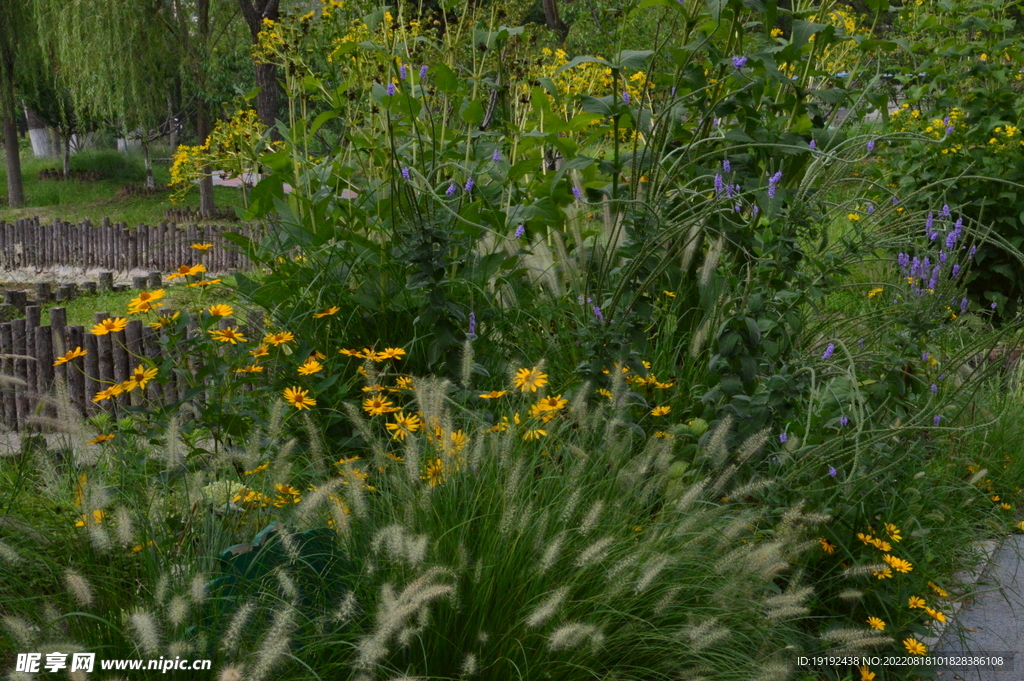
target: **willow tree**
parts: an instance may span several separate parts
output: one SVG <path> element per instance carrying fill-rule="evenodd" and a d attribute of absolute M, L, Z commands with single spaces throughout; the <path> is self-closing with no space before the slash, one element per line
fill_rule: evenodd
<path fill-rule="evenodd" d="M 19 51 L 23 42 L 31 36 L 31 16 L 26 10 L 23 0 L 0 0 L 0 118 L 2 122 L 7 171 L 7 185 L 8 203 L 10 207 L 21 207 L 24 203 L 24 194 L 21 173 L 19 144 L 17 132 L 17 102 L 15 93 L 19 60 Z"/>
<path fill-rule="evenodd" d="M 168 87 L 177 67 L 174 51 L 168 49 L 168 38 L 159 14 L 166 8 L 151 0 L 105 0 L 101 2 L 68 2 L 64 0 L 35 0 L 38 25 L 47 27 L 44 39 L 49 43 L 42 52 L 53 57 L 62 82 L 68 89 L 76 111 L 88 113 L 121 129 L 126 136 L 138 134 L 144 152 L 147 187 L 154 187 L 149 151 L 149 145 L 166 116 Z"/>

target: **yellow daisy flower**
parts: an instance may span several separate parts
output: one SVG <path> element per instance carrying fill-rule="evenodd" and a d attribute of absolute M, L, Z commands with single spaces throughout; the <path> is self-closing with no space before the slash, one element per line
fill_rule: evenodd
<path fill-rule="evenodd" d="M 247 342 L 247 339 L 242 336 L 238 328 L 239 327 L 229 327 L 222 330 L 209 330 L 208 333 L 216 340 L 226 343 L 230 343 L 234 345 L 240 342 Z"/>
<path fill-rule="evenodd" d="M 226 317 L 231 315 L 235 312 L 231 306 L 224 304 L 216 304 L 207 309 L 209 314 L 215 316 Z"/>
<path fill-rule="evenodd" d="M 307 409 L 316 405 L 316 401 L 308 396 L 308 391 L 297 386 L 284 389 L 284 397 L 286 402 L 293 406 L 298 410 Z"/>
<path fill-rule="evenodd" d="M 324 366 L 314 358 L 310 356 L 298 369 L 298 373 L 302 375 L 312 375 L 322 370 Z"/>
<path fill-rule="evenodd" d="M 528 391 L 537 392 L 538 388 L 542 387 L 548 383 L 547 374 L 542 373 L 536 365 L 530 369 L 521 368 L 517 370 L 514 381 L 514 386 L 520 389 L 524 393 Z"/>
<path fill-rule="evenodd" d="M 333 315 L 340 311 L 340 307 L 332 306 L 313 314 L 313 318 L 322 318 Z"/>
<path fill-rule="evenodd" d="M 76 347 L 76 349 L 71 351 L 60 357 L 53 363 L 53 366 L 57 366 L 71 361 L 79 357 L 85 356 L 88 353 L 80 347 Z"/>
<path fill-rule="evenodd" d="M 108 318 L 93 326 L 91 333 L 98 336 L 123 331 L 129 320 L 119 317 L 114 319 Z"/>
<path fill-rule="evenodd" d="M 276 346 L 280 346 L 284 343 L 289 342 L 294 340 L 294 336 L 291 332 L 285 331 L 269 334 L 264 337 L 264 343 L 272 344 Z"/>

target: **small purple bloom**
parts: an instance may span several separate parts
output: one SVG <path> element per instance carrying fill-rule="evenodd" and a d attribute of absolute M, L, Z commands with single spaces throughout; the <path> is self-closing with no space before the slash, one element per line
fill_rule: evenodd
<path fill-rule="evenodd" d="M 714 187 L 716 195 L 722 194 L 724 190 L 724 183 L 721 174 L 716 174 L 714 180 Z"/>
<path fill-rule="evenodd" d="M 734 208 L 735 212 L 741 212 L 742 210 L 742 206 L 739 204 L 735 204 Z"/>
<path fill-rule="evenodd" d="M 599 306 L 594 305 L 592 309 L 595 316 L 602 324 L 605 320 L 602 312 Z"/>
<path fill-rule="evenodd" d="M 932 231 L 934 222 L 934 217 L 933 213 L 929 212 L 926 222 L 925 229 L 928 234 Z"/>
<path fill-rule="evenodd" d="M 830 359 L 833 354 L 835 349 L 835 345 L 833 343 L 829 343 L 824 353 L 823 354 L 822 359 L 826 360 Z"/>
<path fill-rule="evenodd" d="M 630 104 L 630 96 L 628 90 L 624 90 L 622 94 L 623 103 L 627 105 Z"/>
<path fill-rule="evenodd" d="M 734 68 L 738 70 L 743 68 L 747 62 L 748 58 L 745 56 L 740 56 L 738 57 L 733 57 L 732 60 Z"/>
<path fill-rule="evenodd" d="M 875 146 L 875 141 L 870 139 L 867 143 L 867 152 L 871 154 L 874 150 Z"/>
<path fill-rule="evenodd" d="M 499 149 L 495 149 L 495 150 L 492 155 L 492 162 L 496 163 L 501 160 L 501 154 Z"/>
<path fill-rule="evenodd" d="M 992 302 L 990 306 L 990 308 L 994 310 L 997 308 L 997 304 L 996 302 Z"/>
<path fill-rule="evenodd" d="M 403 166 L 401 169 L 401 173 L 404 179 L 408 180 L 409 178 L 410 180 L 410 169 L 407 167 Z"/>
<path fill-rule="evenodd" d="M 465 191 L 467 192 L 471 192 L 474 186 L 474 180 L 471 178 L 469 178 L 466 183 L 465 186 Z"/>
<path fill-rule="evenodd" d="M 449 187 L 446 191 L 446 193 L 449 197 L 454 195 L 457 191 L 457 187 L 454 181 L 451 181 Z"/>
<path fill-rule="evenodd" d="M 471 340 L 476 338 L 476 317 L 474 312 L 470 312 L 469 317 L 469 326 L 468 330 L 467 337 Z"/>
<path fill-rule="evenodd" d="M 713 125 L 717 128 L 720 124 L 721 119 L 716 117 L 716 118 L 713 119 Z"/>
<path fill-rule="evenodd" d="M 938 389 L 938 387 L 936 384 L 932 384 L 930 387 L 930 388 L 933 393 L 937 393 Z"/>
<path fill-rule="evenodd" d="M 401 64 L 399 69 L 400 77 L 402 80 L 406 80 L 407 76 L 407 68 L 405 64 Z"/>
<path fill-rule="evenodd" d="M 816 148 L 816 142 L 813 138 L 809 143 L 809 147 L 812 151 L 817 149 Z"/>
<path fill-rule="evenodd" d="M 939 259 L 940 263 L 945 263 L 948 257 L 946 251 L 942 250 L 944 251 L 940 251 L 939 255 Z"/>
<path fill-rule="evenodd" d="M 943 373 L 941 374 L 940 374 L 938 378 L 939 380 L 943 380 L 945 378 L 945 374 Z"/>
<path fill-rule="evenodd" d="M 974 256 L 977 250 L 977 246 L 973 245 L 969 251 L 968 255 L 968 259 L 972 259 Z"/>
<path fill-rule="evenodd" d="M 675 97 L 677 88 L 678 87 L 674 86 L 671 89 L 671 96 L 674 97 Z"/>
<path fill-rule="evenodd" d="M 951 274 L 952 278 L 957 278 L 959 274 L 961 267 L 959 264 L 954 264 L 952 268 L 952 272 Z"/>
<path fill-rule="evenodd" d="M 923 354 L 922 352 L 922 361 L 928 361 L 930 355 L 928 352 L 924 352 Z"/>
<path fill-rule="evenodd" d="M 731 165 L 730 161 L 727 159 L 722 161 L 722 166 L 723 172 L 727 173 L 731 172 Z"/>
<path fill-rule="evenodd" d="M 949 125 L 951 121 L 950 116 L 949 117 L 948 115 L 944 117 L 943 122 L 945 125 Z"/>
<path fill-rule="evenodd" d="M 849 419 L 844 415 L 840 417 L 840 423 L 841 427 L 845 427 L 849 423 Z"/>
<path fill-rule="evenodd" d="M 752 216 L 755 217 L 758 215 L 759 211 L 759 207 L 758 205 L 754 205 L 752 209 Z"/>
<path fill-rule="evenodd" d="M 944 204 L 940 213 L 940 218 L 945 219 L 949 218 L 951 214 L 950 208 L 948 204 Z"/>
<path fill-rule="evenodd" d="M 394 83 L 390 82 L 389 82 L 387 86 L 387 94 L 390 95 L 394 95 L 396 92 L 396 88 Z"/>
<path fill-rule="evenodd" d="M 941 415 L 935 415 L 933 419 L 933 425 L 937 427 L 938 426 L 940 425 L 941 417 L 942 419 Z"/>
<path fill-rule="evenodd" d="M 862 338 L 858 339 L 858 344 L 861 349 L 863 349 L 864 345 L 864 340 L 865 339 Z"/>
<path fill-rule="evenodd" d="M 967 311 L 968 305 L 968 300 L 965 296 L 961 301 L 960 310 L 961 308 L 961 314 L 963 314 Z"/>
<path fill-rule="evenodd" d="M 947 136 L 954 132 L 954 127 L 950 125 L 946 129 L 945 131 Z"/>
<path fill-rule="evenodd" d="M 779 440 L 781 443 L 785 443 L 788 439 L 788 435 L 784 432 L 779 434 Z"/>
<path fill-rule="evenodd" d="M 869 215 L 873 213 L 875 209 L 873 205 L 869 203 L 867 207 L 867 212 Z"/>
<path fill-rule="evenodd" d="M 832 477 L 836 477 L 837 473 L 836 469 L 832 466 L 829 466 L 828 471 L 829 476 Z"/>
<path fill-rule="evenodd" d="M 892 199 L 892 204 L 895 205 L 899 203 L 899 198 L 894 196 Z"/>
<path fill-rule="evenodd" d="M 572 192 L 574 196 L 577 201 L 582 202 L 583 198 L 581 190 L 575 184 L 572 188 Z"/>
<path fill-rule="evenodd" d="M 420 70 L 419 72 L 419 76 L 420 80 L 421 80 L 425 79 L 427 75 L 428 67 L 427 65 L 422 65 Z"/>
<path fill-rule="evenodd" d="M 781 170 L 769 178 L 769 182 L 776 184 L 782 179 L 783 174 Z"/>
<path fill-rule="evenodd" d="M 516 229 L 514 234 L 514 238 L 520 238 L 524 235 L 525 231 L 524 225 L 520 224 Z"/>

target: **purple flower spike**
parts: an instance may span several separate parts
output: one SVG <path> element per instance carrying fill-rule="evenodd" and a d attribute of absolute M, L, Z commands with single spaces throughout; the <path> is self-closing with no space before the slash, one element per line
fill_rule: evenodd
<path fill-rule="evenodd" d="M 400 67 L 399 72 L 401 80 L 406 80 L 407 76 L 407 68 L 405 64 L 401 64 Z"/>
<path fill-rule="evenodd" d="M 870 139 L 867 143 L 867 152 L 871 154 L 874 150 L 875 146 L 875 141 Z"/>
<path fill-rule="evenodd" d="M 592 309 L 593 312 L 598 321 L 602 323 L 605 321 L 603 314 L 599 306 L 594 305 Z"/>
<path fill-rule="evenodd" d="M 960 310 L 961 310 L 961 314 L 963 314 L 967 311 L 968 305 L 968 300 L 965 296 L 961 301 Z"/>
<path fill-rule="evenodd" d="M 938 387 L 936 384 L 932 384 L 930 387 L 930 388 L 933 393 L 937 393 L 938 391 Z"/>
<path fill-rule="evenodd" d="M 734 68 L 738 70 L 742 69 L 749 59 L 745 56 L 740 56 L 738 57 L 733 57 L 732 60 Z"/>
<path fill-rule="evenodd" d="M 465 186 L 465 190 L 467 193 L 472 191 L 473 188 L 475 183 L 473 179 L 469 178 L 466 183 Z"/>
<path fill-rule="evenodd" d="M 387 88 L 387 93 L 390 97 L 396 93 L 396 88 L 394 83 L 388 83 Z"/>
<path fill-rule="evenodd" d="M 841 427 L 845 427 L 849 423 L 849 419 L 844 415 L 840 418 L 840 423 Z"/>
<path fill-rule="evenodd" d="M 861 349 L 863 349 L 864 345 L 864 340 L 865 339 L 862 338 L 858 339 L 858 344 Z"/>
<path fill-rule="evenodd" d="M 990 308 L 994 310 L 997 308 L 997 304 L 996 302 L 992 302 L 990 306 Z"/>
<path fill-rule="evenodd" d="M 449 187 L 446 191 L 447 196 L 452 196 L 457 192 L 457 187 L 454 181 L 451 181 Z"/>
<path fill-rule="evenodd" d="M 940 218 L 945 219 L 949 218 L 951 214 L 950 208 L 948 204 L 944 204 L 940 213 Z"/>
<path fill-rule="evenodd" d="M 954 264 L 952 270 L 951 274 L 952 278 L 957 278 L 960 272 L 961 268 L 962 267 L 958 264 Z"/>
<path fill-rule="evenodd" d="M 421 81 L 425 79 L 427 75 L 428 67 L 427 65 L 422 65 L 419 72 L 419 77 Z"/>
<path fill-rule="evenodd" d="M 627 105 L 631 104 L 630 103 L 630 96 L 628 90 L 624 91 L 623 91 L 622 95 L 623 103 Z"/>
<path fill-rule="evenodd" d="M 724 190 L 724 183 L 721 174 L 716 174 L 714 180 L 714 187 L 716 195 L 722 194 Z"/>
<path fill-rule="evenodd" d="M 476 317 L 474 312 L 470 312 L 469 317 L 469 327 L 468 329 L 467 338 L 471 340 L 476 338 Z"/>
<path fill-rule="evenodd" d="M 525 232 L 525 228 L 524 225 L 520 224 L 516 229 L 513 237 L 517 239 L 522 238 Z"/>
<path fill-rule="evenodd" d="M 873 213 L 875 209 L 873 205 L 874 204 L 868 204 L 867 208 L 867 212 L 869 215 Z"/>
<path fill-rule="evenodd" d="M 899 203 L 899 198 L 894 196 L 892 199 L 892 204 L 895 205 Z"/>
<path fill-rule="evenodd" d="M 835 345 L 833 343 L 829 343 L 824 353 L 823 354 L 822 359 L 826 360 L 830 359 L 833 354 L 835 349 Z"/>
<path fill-rule="evenodd" d="M 409 180 L 410 178 L 410 169 L 407 167 L 403 166 L 401 169 L 401 173 L 404 179 Z"/>
<path fill-rule="evenodd" d="M 951 135 L 954 131 L 954 126 L 951 125 L 946 128 L 945 133 L 946 131 L 946 135 Z"/>
<path fill-rule="evenodd" d="M 924 352 L 923 354 L 922 352 L 922 361 L 928 361 L 930 355 L 928 352 Z"/>
<path fill-rule="evenodd" d="M 731 165 L 730 161 L 727 159 L 722 162 L 722 166 L 723 172 L 727 173 L 731 172 Z"/>
<path fill-rule="evenodd" d="M 816 148 L 816 142 L 813 138 L 809 143 L 809 147 L 812 151 L 817 149 Z"/>
<path fill-rule="evenodd" d="M 951 119 L 948 115 L 944 117 L 943 122 L 946 125 L 950 125 Z"/>
<path fill-rule="evenodd" d="M 933 425 L 937 427 L 939 426 L 942 418 L 941 415 L 935 415 L 933 419 Z"/>
<path fill-rule="evenodd" d="M 947 259 L 948 255 L 947 255 L 946 251 L 940 251 L 939 258 L 940 263 L 945 263 Z"/>
<path fill-rule="evenodd" d="M 582 202 L 583 198 L 581 190 L 576 186 L 572 186 L 572 192 L 575 198 L 578 202 Z"/>
<path fill-rule="evenodd" d="M 837 474 L 837 472 L 835 468 L 831 466 L 829 466 L 828 471 L 829 476 L 834 478 Z"/>
<path fill-rule="evenodd" d="M 494 150 L 492 157 L 492 162 L 496 163 L 500 161 L 501 159 L 501 155 L 500 150 L 496 149 Z"/>
<path fill-rule="evenodd" d="M 779 434 L 779 440 L 781 443 L 785 443 L 788 439 L 788 435 L 784 432 Z"/>
<path fill-rule="evenodd" d="M 974 256 L 977 250 L 977 245 L 973 245 L 969 251 L 968 255 L 968 259 L 972 259 Z"/>
<path fill-rule="evenodd" d="M 671 89 L 671 96 L 674 97 L 675 97 L 677 88 L 678 87 L 674 86 Z"/>
<path fill-rule="evenodd" d="M 758 215 L 759 211 L 759 206 L 755 205 L 754 205 L 752 209 L 752 216 L 756 217 Z"/>

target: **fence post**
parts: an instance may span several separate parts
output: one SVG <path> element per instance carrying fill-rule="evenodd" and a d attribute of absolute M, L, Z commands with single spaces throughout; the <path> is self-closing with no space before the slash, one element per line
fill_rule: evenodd
<path fill-rule="evenodd" d="M 62 356 L 68 352 L 66 332 L 67 326 L 67 321 L 66 308 L 60 307 L 52 307 L 49 311 L 50 326 L 52 330 L 54 360 L 57 357 Z M 55 370 L 55 377 L 68 386 L 67 364 L 63 364 L 54 368 Z"/>
<path fill-rule="evenodd" d="M 0 415 L 3 419 L 4 424 L 13 430 L 17 429 L 18 425 L 15 401 L 15 386 L 11 384 L 0 384 Z M 11 322 L 0 323 L 0 355 L 7 355 L 14 354 L 14 348 Z M 14 361 L 11 357 L 2 357 L 0 361 L 0 375 L 11 378 L 15 378 Z"/>
<path fill-rule="evenodd" d="M 40 394 L 38 380 L 39 375 L 38 366 L 38 358 L 35 351 L 35 338 L 36 332 L 41 323 L 41 308 L 38 304 L 25 307 L 26 319 L 25 333 L 26 337 L 26 354 L 35 357 L 37 361 L 27 361 L 27 373 L 29 400 L 29 409 L 35 412 L 37 399 Z"/>
<path fill-rule="evenodd" d="M 38 326 L 35 330 L 35 355 L 37 359 L 38 387 L 37 398 L 40 403 L 46 405 L 42 413 L 52 418 L 56 417 L 56 410 L 49 398 L 54 384 L 53 330 L 51 326 Z"/>
<path fill-rule="evenodd" d="M 83 403 L 86 409 L 84 413 L 91 415 L 96 413 L 100 408 L 99 404 L 93 401 L 95 394 L 101 390 L 100 375 L 100 360 L 99 337 L 85 331 L 83 326 L 83 348 L 87 353 L 84 359 L 83 394 Z"/>
<path fill-rule="evenodd" d="M 84 358 L 77 358 L 64 365 L 67 369 L 67 382 L 70 399 L 84 417 L 87 413 L 87 401 L 92 395 L 86 396 L 85 382 L 85 376 L 84 372 L 88 363 L 89 354 Z M 72 349 L 81 348 L 85 349 L 86 344 L 84 338 L 84 326 L 72 326 L 67 328 L 67 347 Z M 95 359 L 95 353 L 91 356 Z"/>
<path fill-rule="evenodd" d="M 97 391 L 104 390 L 110 387 L 115 382 L 113 347 L 111 334 L 96 335 L 98 363 L 98 377 L 101 387 Z M 99 324 L 111 316 L 106 312 L 95 312 L 94 317 L 94 323 Z M 105 405 L 101 404 L 101 408 L 110 408 L 109 403 Z"/>
<path fill-rule="evenodd" d="M 14 359 L 14 377 L 23 384 L 15 386 L 15 393 L 17 420 L 19 428 L 23 427 L 29 412 L 28 392 L 28 371 L 27 367 L 28 361 L 22 357 Z M 25 356 L 27 348 L 26 330 L 26 319 L 18 319 L 10 322 L 12 331 L 12 344 L 15 355 Z"/>
<path fill-rule="evenodd" d="M 159 289 L 162 285 L 162 274 L 158 271 L 151 271 L 148 275 L 148 284 L 149 288 L 155 290 Z"/>
<path fill-rule="evenodd" d="M 113 291 L 113 272 L 107 271 L 99 272 L 99 289 L 102 291 Z"/>
<path fill-rule="evenodd" d="M 128 375 L 131 376 L 134 370 L 133 366 L 137 364 L 146 365 L 142 360 L 144 355 L 144 351 L 142 339 L 143 329 L 143 323 L 139 320 L 130 320 L 124 332 L 128 357 Z M 131 392 L 129 401 L 133 406 L 137 406 L 141 404 L 143 400 L 144 390 L 140 390 Z"/>

